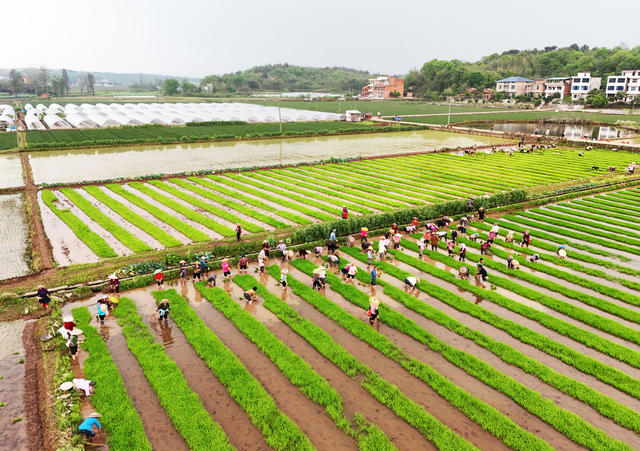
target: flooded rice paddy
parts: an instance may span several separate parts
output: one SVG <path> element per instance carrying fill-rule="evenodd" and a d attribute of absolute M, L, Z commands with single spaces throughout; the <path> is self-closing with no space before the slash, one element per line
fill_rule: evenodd
<path fill-rule="evenodd" d="M 2 261 L 0 265 L 0 280 L 27 274 L 29 271 L 29 267 L 25 259 L 27 252 L 27 243 L 28 227 L 25 212 L 24 200 L 22 194 L 0 195 L 0 248 L 2 251 Z"/>
<path fill-rule="evenodd" d="M 515 123 L 495 122 L 493 123 L 487 123 L 467 124 L 466 126 L 471 128 L 498 131 L 510 133 L 523 133 L 547 136 L 553 136 L 570 138 L 575 139 L 611 139 L 631 137 L 637 134 L 635 131 L 611 126 L 585 125 L 581 124 L 577 125 L 573 125 L 546 123 Z"/>
<path fill-rule="evenodd" d="M 8 188 L 19 187 L 24 185 L 20 155 L 15 155 L 4 155 L 0 156 L 0 188 Z"/>
<path fill-rule="evenodd" d="M 446 147 L 465 147 L 475 145 L 501 144 L 507 142 L 500 138 L 424 130 L 425 131 L 305 138 L 297 138 L 278 140 L 266 140 L 145 147 L 123 147 L 100 149 L 31 152 L 29 156 L 35 184 L 73 183 L 120 178 L 131 178 L 157 174 L 175 174 L 194 171 L 210 171 L 308 162 L 333 158 L 349 158 L 398 154 L 425 151 Z"/>

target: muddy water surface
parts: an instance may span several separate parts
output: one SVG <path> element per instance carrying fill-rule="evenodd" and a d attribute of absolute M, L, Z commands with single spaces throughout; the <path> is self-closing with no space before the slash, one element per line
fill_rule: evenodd
<path fill-rule="evenodd" d="M 22 319 L 10 322 L 0 322 L 0 377 L 0 402 L 7 404 L 0 408 L 0 449 L 7 450 L 24 450 L 28 449 L 26 412 L 23 402 L 25 365 L 18 362 L 26 356 L 22 341 L 22 335 L 25 323 Z M 15 418 L 23 419 L 14 423 Z"/>
<path fill-rule="evenodd" d="M 110 179 L 121 177 L 130 178 L 153 174 L 175 174 L 189 171 L 234 169 L 252 166 L 265 166 L 277 164 L 288 164 L 325 159 L 377 155 L 390 155 L 408 152 L 428 151 L 436 148 L 478 145 L 505 142 L 500 138 L 468 135 L 436 131 L 424 131 L 307 138 L 295 138 L 280 140 L 263 140 L 183 145 L 139 147 L 122 147 L 103 149 L 56 151 L 38 151 L 29 154 L 35 183 L 77 182 Z"/>
<path fill-rule="evenodd" d="M 22 194 L 10 194 L 6 195 L 0 195 L 0 247 L 2 254 L 2 260 L 0 266 L 0 280 L 3 279 L 24 275 L 29 272 L 29 266 L 25 260 L 28 250 L 27 240 L 28 228 L 25 212 L 24 198 Z"/>
<path fill-rule="evenodd" d="M 22 163 L 19 154 L 14 154 L 12 155 L 0 155 L 0 188 L 8 188 L 24 186 L 25 185 L 22 172 Z"/>

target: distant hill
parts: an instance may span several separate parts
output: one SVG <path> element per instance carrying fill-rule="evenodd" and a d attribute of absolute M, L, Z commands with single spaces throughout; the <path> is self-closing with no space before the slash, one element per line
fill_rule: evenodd
<path fill-rule="evenodd" d="M 630 49 L 617 47 L 612 49 L 604 48 L 590 48 L 586 45 L 580 46 L 574 44 L 568 47 L 560 48 L 554 46 L 530 50 L 509 50 L 499 54 L 495 53 L 472 63 L 458 60 L 432 60 L 425 63 L 420 70 L 411 71 L 406 78 L 406 86 L 421 96 L 436 98 L 441 95 L 455 94 L 469 87 L 478 88 L 495 87 L 495 81 L 510 76 L 522 76 L 532 79 L 556 76 L 570 76 L 580 72 L 590 72 L 595 76 L 605 77 L 609 75 L 616 74 L 625 69 L 640 69 L 640 46 Z"/>
<path fill-rule="evenodd" d="M 201 79 L 190 77 L 184 77 L 169 75 L 131 73 L 97 72 L 90 72 L 94 75 L 96 82 L 100 82 L 105 81 L 114 85 L 124 87 L 136 84 L 148 84 L 165 81 L 165 79 L 172 78 L 179 80 L 187 79 L 191 82 L 197 83 Z M 89 71 L 82 71 L 66 69 L 68 74 L 70 83 L 75 84 L 80 79 L 85 77 Z M 19 73 L 29 75 L 33 77 L 38 68 L 15 68 Z M 47 69 L 52 76 L 61 76 L 62 69 Z M 0 68 L 0 76 L 7 76 L 11 68 Z"/>
<path fill-rule="evenodd" d="M 211 85 L 213 92 L 237 92 L 241 93 L 264 92 L 295 92 L 318 91 L 335 93 L 358 92 L 373 75 L 369 72 L 341 67 L 332 67 L 318 68 L 284 64 L 258 66 L 242 71 L 220 75 L 211 75 L 203 78 L 200 82 L 201 86 Z"/>

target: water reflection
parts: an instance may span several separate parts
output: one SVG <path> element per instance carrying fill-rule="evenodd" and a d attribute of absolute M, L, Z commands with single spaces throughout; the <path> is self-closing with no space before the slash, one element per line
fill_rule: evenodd
<path fill-rule="evenodd" d="M 158 322 L 160 336 L 162 340 L 163 347 L 170 347 L 174 343 L 174 339 L 172 335 L 172 327 L 168 320 L 163 320 Z"/>
<path fill-rule="evenodd" d="M 550 136 L 563 136 L 567 138 L 578 139 L 596 139 L 603 140 L 630 137 L 637 133 L 633 131 L 611 126 L 583 125 L 572 125 L 545 123 L 497 123 L 486 123 L 468 124 L 467 126 L 471 128 L 482 129 L 491 129 L 495 131 L 499 131 L 511 133 L 523 133 Z"/>
<path fill-rule="evenodd" d="M 154 174 L 173 174 L 191 171 L 234 169 L 250 166 L 265 166 L 277 164 L 290 164 L 336 157 L 352 157 L 372 155 L 390 155 L 408 152 L 415 152 L 444 147 L 466 147 L 476 144 L 499 144 L 505 141 L 499 138 L 435 131 L 425 131 L 305 138 L 296 138 L 280 140 L 262 140 L 156 146 L 121 147 L 101 149 L 77 149 L 61 151 L 38 151 L 29 154 L 35 183 L 60 183 L 110 179 L 118 177 L 131 178 Z"/>

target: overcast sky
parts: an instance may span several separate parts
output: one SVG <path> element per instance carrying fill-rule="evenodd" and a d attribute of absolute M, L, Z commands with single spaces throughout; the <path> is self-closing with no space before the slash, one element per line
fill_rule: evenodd
<path fill-rule="evenodd" d="M 640 0 L 619 0 L 613 3 L 591 0 L 542 0 L 534 1 L 454 0 L 357 1 L 347 0 L 108 0 L 102 2 L 82 0 L 33 0 L 4 2 L 0 27 L 5 38 L 0 67 L 40 66 L 78 70 L 166 74 L 198 77 L 245 69 L 255 65 L 284 62 L 313 66 L 343 66 L 383 73 L 405 73 L 432 58 L 474 60 L 486 55 L 510 49 L 542 48 L 549 45 L 565 46 L 573 43 L 611 47 L 624 43 L 630 47 L 640 45 Z"/>

